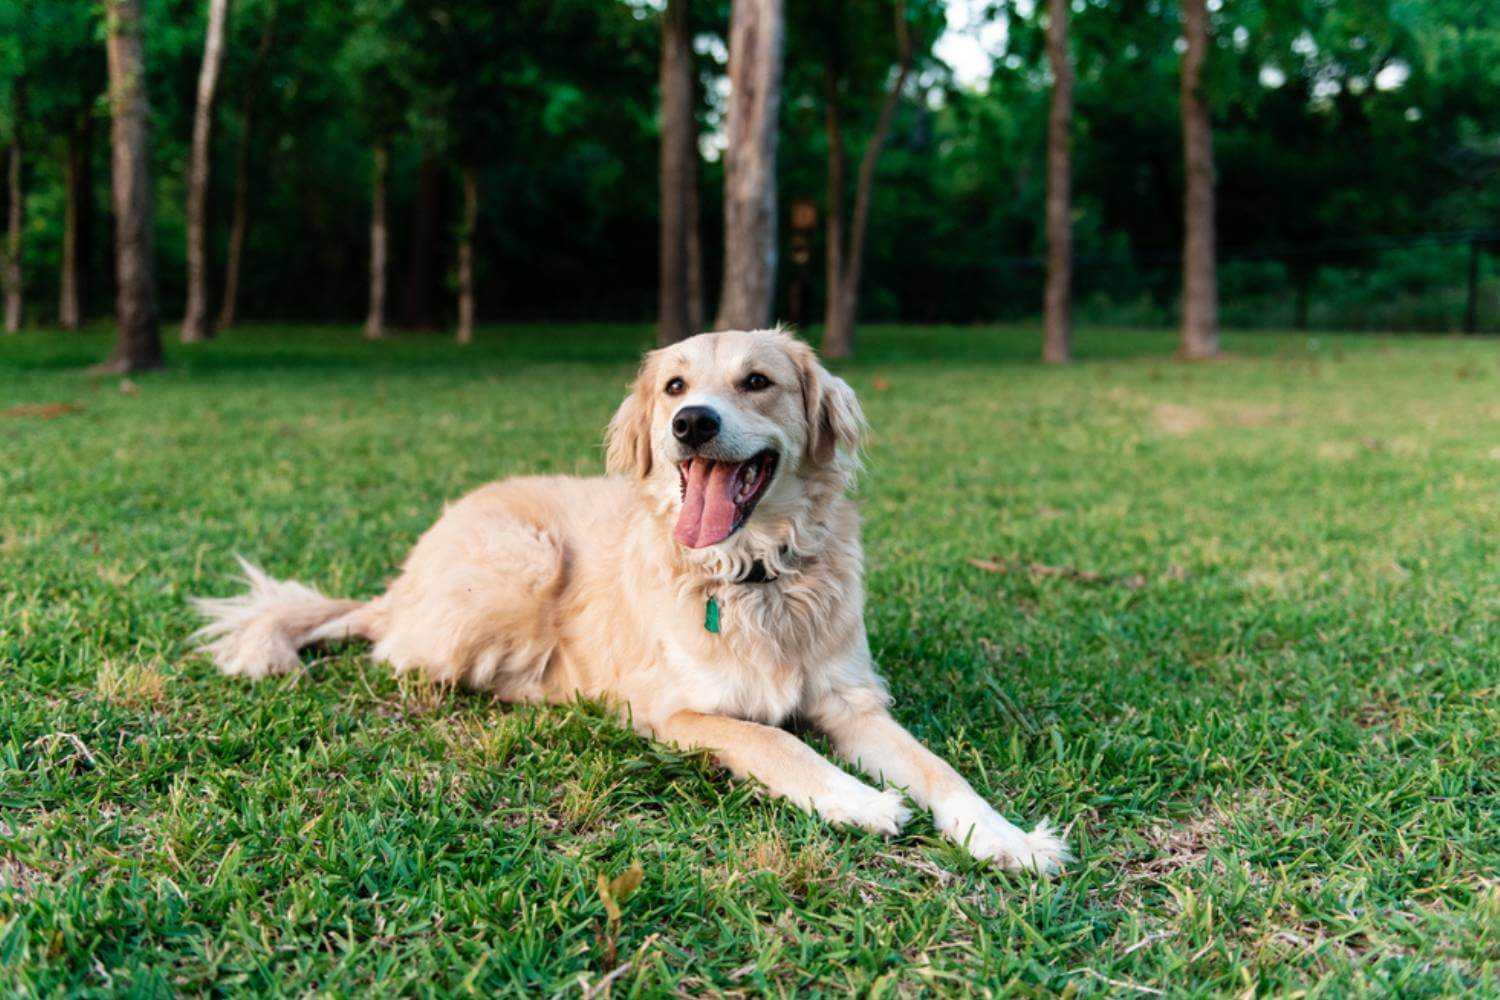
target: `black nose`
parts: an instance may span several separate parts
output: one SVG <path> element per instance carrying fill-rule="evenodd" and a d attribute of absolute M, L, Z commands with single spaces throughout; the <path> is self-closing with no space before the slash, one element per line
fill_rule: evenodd
<path fill-rule="evenodd" d="M 698 447 L 713 439 L 720 429 L 720 421 L 718 415 L 713 409 L 703 406 L 687 406 L 677 411 L 672 422 L 672 429 L 676 439 L 691 447 Z"/>

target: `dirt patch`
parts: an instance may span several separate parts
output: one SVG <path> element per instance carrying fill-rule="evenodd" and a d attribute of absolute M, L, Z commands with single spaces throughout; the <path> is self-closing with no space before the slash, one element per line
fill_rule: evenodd
<path fill-rule="evenodd" d="M 0 854 L 0 893 L 10 891 L 25 899 L 31 898 L 37 887 L 46 882 L 46 877 L 42 871 L 26 864 L 11 856 Z"/>
<path fill-rule="evenodd" d="M 1222 845 L 1225 833 L 1237 818 L 1260 807 L 1268 797 L 1265 791 L 1253 790 L 1224 803 L 1209 802 L 1197 816 L 1181 821 L 1160 821 L 1146 830 L 1145 839 L 1154 854 L 1131 864 L 1130 873 L 1142 877 L 1157 878 L 1204 865 L 1215 848 Z M 1214 866 L 1217 871 L 1223 872 L 1223 862 L 1215 858 Z"/>
<path fill-rule="evenodd" d="M 66 402 L 52 402 L 50 403 L 16 404 L 0 414 L 8 418 L 37 418 L 50 420 L 69 414 L 82 412 L 84 408 L 76 403 Z"/>
<path fill-rule="evenodd" d="M 1014 572 L 1025 573 L 1034 580 L 1057 578 L 1090 585 L 1121 586 L 1131 590 L 1139 590 L 1151 582 L 1144 573 L 1118 573 L 1110 574 L 1069 566 L 1050 565 L 1038 562 L 1011 561 L 1000 559 L 968 558 L 968 564 L 985 572 L 1001 574 Z M 1174 564 L 1160 578 L 1167 581 L 1180 582 L 1188 578 L 1185 568 Z"/>
<path fill-rule="evenodd" d="M 1209 415 L 1195 408 L 1171 403 L 1159 403 L 1153 409 L 1151 415 L 1152 423 L 1158 431 L 1173 436 L 1186 436 L 1208 428 L 1212 423 Z"/>

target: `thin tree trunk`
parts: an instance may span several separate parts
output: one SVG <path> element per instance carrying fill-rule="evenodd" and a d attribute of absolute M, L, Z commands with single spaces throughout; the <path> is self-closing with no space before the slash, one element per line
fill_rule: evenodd
<path fill-rule="evenodd" d="M 412 329 L 431 329 L 436 326 L 432 297 L 433 265 L 440 255 L 438 243 L 441 190 L 441 173 L 438 158 L 429 150 L 424 148 L 420 163 L 417 195 L 414 202 L 410 257 L 402 300 L 402 325 Z"/>
<path fill-rule="evenodd" d="M 245 81 L 240 111 L 241 131 L 237 141 L 235 163 L 235 186 L 233 198 L 231 227 L 227 247 L 223 296 L 217 325 L 221 330 L 233 327 L 237 320 L 240 276 L 248 225 L 249 156 L 252 141 L 255 105 L 261 78 L 272 45 L 278 6 L 273 1 L 266 14 L 266 20 L 257 48 L 253 68 Z"/>
<path fill-rule="evenodd" d="M 827 205 L 825 213 L 825 273 L 826 295 L 822 351 L 828 357 L 846 357 L 852 348 L 852 330 L 844 314 L 843 280 L 844 268 L 844 217 L 846 193 L 846 156 L 842 127 L 841 98 L 838 92 L 839 67 L 832 61 L 825 72 L 825 129 L 827 141 Z M 830 60 L 837 60 L 838 47 L 829 44 L 828 51 Z"/>
<path fill-rule="evenodd" d="M 685 192 L 687 276 L 687 306 L 689 330 L 692 335 L 705 331 L 706 314 L 701 231 L 700 166 L 699 132 L 696 111 L 702 99 L 700 82 L 696 72 L 690 72 L 692 114 L 688 119 L 689 140 L 686 152 Z M 691 67 L 692 20 L 688 18 L 688 53 Z"/>
<path fill-rule="evenodd" d="M 235 162 L 235 185 L 232 203 L 231 227 L 226 252 L 223 294 L 217 324 L 218 329 L 230 329 L 237 321 L 240 277 L 244 247 L 248 225 L 248 188 L 249 154 L 252 132 L 254 93 L 252 88 L 246 92 L 241 105 L 242 132 L 237 140 Z"/>
<path fill-rule="evenodd" d="M 1072 326 L 1071 319 L 1072 271 L 1071 130 L 1074 75 L 1068 49 L 1067 30 L 1069 0 L 1048 0 L 1047 52 L 1053 78 L 1048 131 L 1046 216 L 1048 255 L 1044 305 L 1044 332 L 1043 361 L 1049 363 L 1067 363 L 1071 357 Z"/>
<path fill-rule="evenodd" d="M 6 244 L 4 258 L 4 331 L 12 335 L 20 330 L 24 301 L 22 260 L 24 220 L 24 192 L 22 182 L 23 150 L 20 134 L 22 119 L 18 112 L 14 123 L 15 133 L 9 148 L 7 175 L 7 190 L 8 204 Z"/>
<path fill-rule="evenodd" d="M 730 25 L 729 74 L 730 87 L 725 162 L 725 250 L 721 298 L 715 325 L 716 329 L 754 329 L 770 323 L 775 289 L 777 201 L 775 171 L 784 33 L 782 0 L 733 0 Z"/>
<path fill-rule="evenodd" d="M 207 260 L 206 236 L 211 158 L 211 137 L 218 78 L 222 61 L 228 0 L 209 0 L 207 28 L 197 90 L 187 189 L 186 221 L 187 227 L 187 300 L 180 335 L 183 342 L 198 342 L 209 338 L 213 333 L 208 319 Z"/>
<path fill-rule="evenodd" d="M 659 186 L 660 215 L 658 345 L 667 345 L 681 340 L 692 333 L 688 301 L 688 209 L 687 200 L 689 157 L 692 138 L 692 99 L 691 54 L 686 0 L 668 0 L 662 16 L 662 34 L 660 64 L 660 111 Z"/>
<path fill-rule="evenodd" d="M 1469 243 L 1469 251 L 1467 281 L 1467 294 L 1464 325 L 1464 333 L 1473 334 L 1478 331 L 1479 254 L 1479 244 L 1476 239 Z"/>
<path fill-rule="evenodd" d="M 161 366 L 162 356 L 158 322 L 155 266 L 154 217 L 149 150 L 149 113 L 145 84 L 140 0 L 107 0 L 107 51 L 111 105 L 112 183 L 115 223 L 118 342 L 110 359 L 101 366 L 104 371 L 125 372 Z"/>
<path fill-rule="evenodd" d="M 1219 354 L 1218 306 L 1215 235 L 1215 179 L 1210 118 L 1203 90 L 1203 73 L 1209 46 L 1206 0 L 1181 0 L 1186 46 L 1181 62 L 1181 109 L 1185 173 L 1185 236 L 1183 258 L 1183 296 L 1180 356 L 1185 359 L 1208 359 Z"/>
<path fill-rule="evenodd" d="M 380 141 L 373 149 L 370 264 L 369 307 L 364 332 L 365 339 L 379 339 L 384 336 L 385 306 L 387 279 L 388 234 L 386 212 L 389 152 L 385 141 Z"/>
<path fill-rule="evenodd" d="M 463 213 L 459 235 L 458 256 L 458 325 L 456 337 L 458 344 L 468 344 L 472 342 L 474 334 L 475 300 L 474 267 L 474 240 L 477 226 L 478 200 L 477 169 L 471 165 L 464 165 L 461 171 L 462 179 Z"/>
<path fill-rule="evenodd" d="M 79 117 L 67 140 L 64 158 L 64 192 L 65 198 L 59 286 L 59 325 L 66 330 L 78 330 L 82 324 L 85 311 L 84 276 L 88 267 L 86 251 L 91 199 L 90 173 L 92 122 L 90 112 L 84 112 Z"/>
<path fill-rule="evenodd" d="M 695 119 L 693 126 L 689 154 L 687 178 L 686 205 L 687 307 L 689 332 L 693 334 L 705 331 L 705 293 L 703 275 L 699 181 L 697 131 Z"/>
<path fill-rule="evenodd" d="M 891 127 L 895 111 L 911 67 L 912 49 L 904 0 L 897 0 L 895 7 L 895 29 L 898 46 L 899 71 L 884 97 L 877 121 L 860 162 L 846 247 L 842 252 L 829 258 L 830 280 L 823 346 L 823 353 L 830 358 L 850 357 L 854 349 L 854 326 L 858 311 L 859 289 L 876 167 Z M 830 119 L 830 180 L 829 243 L 842 242 L 842 223 L 834 218 L 842 213 L 843 157 L 841 128 L 836 112 Z M 838 192 L 833 189 L 834 178 L 833 139 L 838 139 Z M 829 92 L 830 109 L 836 109 L 838 100 L 836 85 L 830 81 Z"/>

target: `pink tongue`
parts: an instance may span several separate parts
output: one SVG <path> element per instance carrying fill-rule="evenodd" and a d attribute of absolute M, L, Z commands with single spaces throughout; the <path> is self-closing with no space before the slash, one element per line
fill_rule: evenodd
<path fill-rule="evenodd" d="M 736 476 L 742 463 L 718 462 L 694 458 L 689 465 L 682 507 L 674 531 L 675 540 L 690 548 L 699 548 L 715 544 L 729 536 L 734 524 L 736 507 L 731 497 Z"/>

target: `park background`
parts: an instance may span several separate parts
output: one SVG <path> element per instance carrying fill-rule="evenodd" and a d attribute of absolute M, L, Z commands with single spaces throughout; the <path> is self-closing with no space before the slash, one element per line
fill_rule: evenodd
<path fill-rule="evenodd" d="M 4 144 L 0 401 L 0 993 L 11 994 L 654 995 L 1495 995 L 1500 992 L 1500 573 L 1500 275 L 1500 6 L 1447 0 L 1084 0 L 1080 2 L 461 0 L 0 0 L 0 143 Z M 228 682 L 194 648 L 188 597 L 235 590 L 233 552 L 335 594 L 376 594 L 445 502 L 503 475 L 600 472 L 600 435 L 645 348 L 726 319 L 739 326 L 790 320 L 858 391 L 871 423 L 862 478 L 871 643 L 902 720 L 1014 820 L 1057 819 L 1078 859 L 1051 881 L 977 866 L 919 817 L 896 839 L 837 830 L 618 727 L 595 705 L 527 709 L 392 678 L 353 645 L 309 652 L 306 673 L 253 685 Z"/>
<path fill-rule="evenodd" d="M 195 117 L 203 117 L 202 330 L 243 321 L 360 321 L 367 315 L 375 151 L 386 157 L 386 321 L 397 328 L 453 329 L 468 171 L 476 201 L 472 283 L 478 320 L 645 320 L 657 317 L 663 21 L 657 3 L 586 0 L 506 4 L 238 0 L 223 18 L 212 87 L 203 94 L 208 3 L 155 0 L 142 5 L 143 87 L 150 111 L 143 155 L 152 180 L 158 313 L 170 325 L 185 315 Z M 1490 251 L 1500 232 L 1500 115 L 1496 9 L 1485 2 L 1244 0 L 1213 5 L 1202 92 L 1211 120 L 1222 319 L 1231 327 L 1446 331 L 1500 328 L 1500 285 Z M 904 5 L 910 66 L 874 171 L 859 315 L 873 321 L 972 323 L 1022 319 L 1039 314 L 1045 273 L 1049 66 L 1044 3 L 914 0 Z M 1132 0 L 1071 5 L 1074 309 L 1081 322 L 1142 326 L 1176 323 L 1184 232 L 1178 5 Z M 97 4 L 9 0 L 0 6 L 0 137 L 7 149 L 7 247 L 15 246 L 23 303 L 11 322 L 44 325 L 112 315 L 114 277 L 104 22 Z M 847 177 L 840 215 L 850 215 L 859 165 L 901 59 L 891 2 L 791 4 L 785 17 L 773 225 L 781 258 L 767 315 L 811 328 L 823 318 L 830 177 L 828 94 L 835 93 Z M 682 4 L 679 29 L 693 157 L 672 181 L 690 195 L 708 326 L 723 272 L 729 4 Z M 801 232 L 790 209 L 805 202 L 815 221 Z"/>

